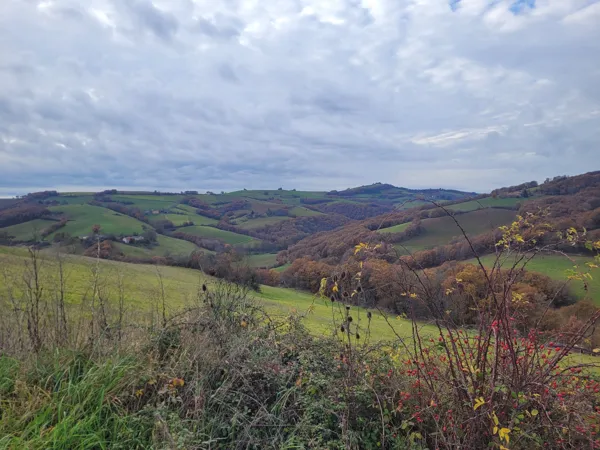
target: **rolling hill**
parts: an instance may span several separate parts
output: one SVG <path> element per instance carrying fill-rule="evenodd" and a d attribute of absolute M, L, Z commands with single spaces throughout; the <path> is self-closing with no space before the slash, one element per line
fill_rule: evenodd
<path fill-rule="evenodd" d="M 454 221 L 452 217 L 445 216 L 443 217 L 426 219 L 421 222 L 423 230 L 418 236 L 414 237 L 395 245 L 395 246 L 401 253 L 414 252 L 452 243 L 455 239 L 464 240 L 462 233 Z M 497 229 L 499 227 L 510 223 L 516 218 L 516 211 L 501 209 L 486 208 L 488 209 L 473 210 L 463 214 L 456 216 L 456 218 L 468 236 L 473 236 Z M 394 227 L 400 231 L 405 224 Z M 382 229 L 381 233 L 389 229 Z"/>

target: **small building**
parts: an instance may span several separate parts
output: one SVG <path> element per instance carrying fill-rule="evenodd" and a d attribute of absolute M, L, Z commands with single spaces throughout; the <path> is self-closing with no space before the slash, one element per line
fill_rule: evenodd
<path fill-rule="evenodd" d="M 130 244 L 142 241 L 145 239 L 141 236 L 127 236 L 123 238 L 122 237 L 122 242 L 126 244 Z"/>

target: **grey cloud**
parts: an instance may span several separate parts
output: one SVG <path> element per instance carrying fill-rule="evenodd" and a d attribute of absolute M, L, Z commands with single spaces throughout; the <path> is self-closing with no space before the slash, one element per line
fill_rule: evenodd
<path fill-rule="evenodd" d="M 243 23 L 237 19 L 218 14 L 212 21 L 202 17 L 198 19 L 196 23 L 193 25 L 192 30 L 199 32 L 211 38 L 220 39 L 228 39 L 238 37 L 243 27 Z"/>
<path fill-rule="evenodd" d="M 218 69 L 217 69 L 220 76 L 225 80 L 233 83 L 237 83 L 240 81 L 234 70 L 230 65 L 226 63 L 223 63 L 219 65 Z"/>
<path fill-rule="evenodd" d="M 312 189 L 331 189 L 379 181 L 418 187 L 444 187 L 485 190 L 530 179 L 599 168 L 600 108 L 598 73 L 593 63 L 600 37 L 596 28 L 567 28 L 561 17 L 572 11 L 552 12 L 553 2 L 541 6 L 537 15 L 509 15 L 491 22 L 488 9 L 476 15 L 463 8 L 451 9 L 437 0 L 371 0 L 366 7 L 356 0 L 333 2 L 283 0 L 278 2 L 158 0 L 140 1 L 91 0 L 77 17 L 60 13 L 60 7 L 82 7 L 67 0 L 41 10 L 32 3 L 15 2 L 0 6 L 0 54 L 9 56 L 0 65 L 0 193 L 35 187 L 129 187 L 171 189 L 193 188 L 213 190 L 279 186 Z"/>
<path fill-rule="evenodd" d="M 125 5 L 137 22 L 148 28 L 158 37 L 167 41 L 171 40 L 178 30 L 179 23 L 176 17 L 169 13 L 160 10 L 149 0 L 124 0 Z"/>

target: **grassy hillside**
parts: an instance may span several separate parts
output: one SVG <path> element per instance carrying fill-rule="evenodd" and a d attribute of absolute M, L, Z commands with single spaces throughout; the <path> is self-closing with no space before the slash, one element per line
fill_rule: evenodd
<path fill-rule="evenodd" d="M 194 225 L 210 225 L 218 223 L 218 221 L 207 217 L 201 216 L 197 214 L 185 213 L 187 214 L 163 214 L 152 216 L 151 221 L 165 219 L 170 221 L 176 226 L 181 226 L 190 221 L 194 223 Z"/>
<path fill-rule="evenodd" d="M 303 207 L 295 207 L 291 209 L 290 209 L 289 213 L 295 215 L 299 217 L 314 216 L 323 215 L 323 213 L 316 211 Z"/>
<path fill-rule="evenodd" d="M 89 194 L 90 195 L 84 195 L 69 194 L 65 195 L 62 195 L 58 198 L 61 203 L 74 204 L 85 204 L 90 201 L 93 200 L 93 195 Z"/>
<path fill-rule="evenodd" d="M 101 207 L 88 205 L 69 205 L 50 207 L 49 209 L 55 213 L 61 213 L 70 220 L 65 227 L 60 230 L 75 236 L 81 236 L 90 235 L 93 225 L 97 224 L 101 226 L 101 232 L 105 234 L 130 234 L 143 232 L 143 223 L 131 217 Z"/>
<path fill-rule="evenodd" d="M 142 314 L 152 308 L 160 292 L 160 286 L 157 271 L 161 276 L 165 291 L 168 292 L 169 308 L 176 309 L 195 301 L 198 291 L 203 283 L 212 284 L 215 280 L 199 271 L 188 269 L 161 266 L 133 264 L 111 261 L 99 260 L 101 285 L 107 290 L 109 301 L 116 301 L 116 281 L 121 275 L 126 293 L 128 309 L 138 311 Z M 331 332 L 332 313 L 340 314 L 343 307 L 337 303 L 332 306 L 330 299 L 318 299 L 310 294 L 289 289 L 263 286 L 261 292 L 252 294 L 264 304 L 272 315 L 287 315 L 294 311 L 306 315 L 304 322 L 315 333 Z M 89 290 L 92 282 L 93 269 L 97 263 L 95 259 L 72 255 L 67 257 L 65 272 L 67 276 L 67 301 L 77 303 L 85 292 Z M 26 259 L 26 251 L 21 248 L 0 246 L 0 264 L 3 268 L 2 274 L 21 276 Z M 394 339 L 394 334 L 380 314 L 373 310 L 372 329 L 372 338 L 378 340 Z M 50 285 L 54 285 L 55 281 L 52 277 L 55 269 L 51 253 L 46 253 L 41 266 L 42 278 Z M 402 335 L 410 335 L 410 322 L 403 319 L 390 318 L 396 331 Z M 366 311 L 357 308 L 356 320 L 366 321 Z M 434 329 L 424 325 L 425 330 Z"/>
<path fill-rule="evenodd" d="M 110 197 L 117 201 L 132 202 L 134 207 L 141 209 L 142 211 L 149 210 L 164 210 L 169 209 L 178 205 L 183 196 L 173 196 L 169 195 L 165 196 L 141 195 L 113 195 Z"/>
<path fill-rule="evenodd" d="M 554 254 L 550 255 L 541 255 L 537 256 L 526 265 L 527 270 L 541 273 L 555 280 L 563 281 L 567 281 L 567 271 L 574 269 L 577 265 L 577 269 L 586 272 L 585 264 L 589 262 L 593 262 L 593 258 L 585 256 L 569 256 L 569 258 L 562 255 Z M 585 291 L 583 283 L 579 281 L 571 281 L 570 285 L 574 292 L 581 298 L 588 297 L 600 306 L 600 279 L 597 274 L 594 279 L 588 280 L 589 286 L 588 292 Z M 494 254 L 481 257 L 483 264 L 487 267 L 492 267 L 497 257 Z M 502 268 L 509 268 L 514 265 L 515 259 L 509 258 L 502 261 Z M 477 260 L 473 259 L 466 262 L 474 264 Z"/>
<path fill-rule="evenodd" d="M 21 241 L 26 241 L 31 240 L 36 237 L 40 237 L 40 232 L 49 226 L 55 223 L 54 221 L 41 219 L 37 219 L 31 221 L 20 224 L 2 228 L 0 228 L 0 231 L 6 232 L 15 239 Z"/>
<path fill-rule="evenodd" d="M 130 245 L 118 242 L 114 244 L 117 248 L 127 256 L 134 257 L 168 256 L 184 255 L 186 256 L 195 250 L 199 249 L 197 246 L 190 242 L 161 235 L 157 235 L 157 245 L 150 248 L 148 248 L 136 245 Z M 202 250 L 208 253 L 213 253 L 207 250 Z"/>
<path fill-rule="evenodd" d="M 262 268 L 271 268 L 276 264 L 276 260 L 277 254 L 272 254 L 269 253 L 265 254 L 261 254 L 247 255 L 246 259 L 248 263 L 251 267 Z"/>
<path fill-rule="evenodd" d="M 252 237 L 208 226 L 191 226 L 189 227 L 183 227 L 178 230 L 179 231 L 196 236 L 208 239 L 218 239 L 230 245 L 238 245 L 250 243 L 256 240 Z"/>
<path fill-rule="evenodd" d="M 282 221 L 289 220 L 289 217 L 281 216 L 271 216 L 273 217 L 268 217 L 253 219 L 245 221 L 241 221 L 237 222 L 238 226 L 243 229 L 247 229 L 249 230 L 259 228 L 264 226 L 271 225 L 278 223 Z"/>
<path fill-rule="evenodd" d="M 517 205 L 528 200 L 523 198 L 499 198 L 487 197 L 482 199 L 469 201 L 447 206 L 447 209 L 455 211 L 473 211 L 479 209 L 492 207 L 501 208 L 516 208 Z"/>
<path fill-rule="evenodd" d="M 405 223 L 386 228 L 381 229 L 376 231 L 382 233 L 396 233 L 404 231 L 409 226 L 411 222 L 406 222 L 408 223 Z"/>
<path fill-rule="evenodd" d="M 428 219 L 422 221 L 423 230 L 422 234 L 397 245 L 398 250 L 404 253 L 407 250 L 413 252 L 432 248 L 438 246 L 448 244 L 455 238 L 463 238 L 460 230 L 456 225 L 452 217 L 444 216 L 444 217 Z M 491 209 L 486 209 L 473 211 L 463 214 L 457 215 L 456 218 L 464 229 L 468 236 L 472 236 L 496 229 L 500 226 L 509 223 L 517 216 L 515 211 L 500 209 Z"/>

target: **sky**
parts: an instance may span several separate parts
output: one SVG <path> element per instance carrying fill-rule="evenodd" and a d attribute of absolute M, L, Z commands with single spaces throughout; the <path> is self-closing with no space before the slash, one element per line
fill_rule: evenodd
<path fill-rule="evenodd" d="M 481 192 L 503 186 L 600 169 L 600 0 L 14 0 L 0 0 L 0 197 L 49 188 L 69 191 L 106 189 L 221 190 L 273 188 L 327 190 L 380 182 L 414 188 L 450 188 Z"/>

